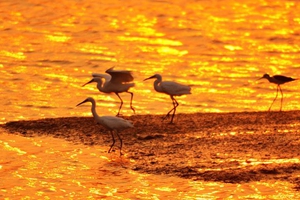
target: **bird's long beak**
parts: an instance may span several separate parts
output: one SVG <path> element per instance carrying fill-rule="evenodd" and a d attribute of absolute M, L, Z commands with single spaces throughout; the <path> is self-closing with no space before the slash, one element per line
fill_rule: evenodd
<path fill-rule="evenodd" d="M 155 78 L 155 75 L 152 76 L 143 80 L 144 81 L 154 78 Z"/>
<path fill-rule="evenodd" d="M 76 105 L 76 107 L 88 101 L 87 99 L 85 100 L 80 103 Z"/>
<path fill-rule="evenodd" d="M 257 81 L 263 79 L 265 77 L 260 77 L 262 78 L 258 78 Z"/>
<path fill-rule="evenodd" d="M 94 82 L 94 79 L 91 80 L 83 85 L 81 86 L 83 87 L 88 84 Z"/>

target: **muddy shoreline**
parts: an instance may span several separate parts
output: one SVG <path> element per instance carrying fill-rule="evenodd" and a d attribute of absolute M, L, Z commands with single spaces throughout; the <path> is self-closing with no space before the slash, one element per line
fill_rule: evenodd
<path fill-rule="evenodd" d="M 137 115 L 123 118 L 133 121 L 135 128 L 122 131 L 121 136 L 124 142 L 123 151 L 125 157 L 136 161 L 129 168 L 145 173 L 173 175 L 193 180 L 216 181 L 231 183 L 238 183 L 254 181 L 275 180 L 289 181 L 294 184 L 296 190 L 300 190 L 300 111 L 287 111 L 285 112 L 255 112 L 233 113 L 211 113 L 177 114 L 174 124 L 170 124 L 166 121 L 162 121 L 162 115 Z M 8 133 L 21 135 L 26 137 L 43 136 L 49 136 L 87 145 L 98 145 L 110 147 L 111 142 L 111 136 L 101 125 L 97 125 L 92 117 L 72 117 L 68 118 L 55 118 L 27 121 L 14 121 L 1 125 Z M 119 152 L 117 142 L 115 155 Z"/>

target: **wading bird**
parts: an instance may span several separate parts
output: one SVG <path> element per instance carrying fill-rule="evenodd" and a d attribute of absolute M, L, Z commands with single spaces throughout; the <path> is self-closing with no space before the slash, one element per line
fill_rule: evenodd
<path fill-rule="evenodd" d="M 175 115 L 176 109 L 179 105 L 179 104 L 174 97 L 177 96 L 179 96 L 187 94 L 191 94 L 191 90 L 190 86 L 183 85 L 172 81 L 162 81 L 162 78 L 160 74 L 156 74 L 148 78 L 144 79 L 144 81 L 155 78 L 156 79 L 154 82 L 154 88 L 157 92 L 164 93 L 170 96 L 171 100 L 172 98 L 173 107 L 167 114 L 163 119 L 163 120 L 167 118 L 173 110 L 173 112 L 172 117 L 170 123 L 173 123 L 173 119 Z"/>
<path fill-rule="evenodd" d="M 91 111 L 96 122 L 100 124 L 110 131 L 112 138 L 113 142 L 108 151 L 108 153 L 110 153 L 112 148 L 114 145 L 115 144 L 114 131 L 115 129 L 115 132 L 120 141 L 120 156 L 122 155 L 122 151 L 121 153 L 122 147 L 122 140 L 118 132 L 119 131 L 125 129 L 134 127 L 133 126 L 133 124 L 129 121 L 118 117 L 110 116 L 99 116 L 96 111 L 96 104 L 95 100 L 91 97 L 89 97 L 75 106 L 78 106 L 87 102 L 91 102 L 92 104 Z"/>
<path fill-rule="evenodd" d="M 271 83 L 277 84 L 277 90 L 276 95 L 268 111 L 270 111 L 271 108 L 273 104 L 277 98 L 278 94 L 278 90 L 280 90 L 281 94 L 281 102 L 280 111 L 282 110 L 283 94 L 282 90 L 280 86 L 281 85 L 285 83 L 290 82 L 295 80 L 297 80 L 293 78 L 280 75 L 275 75 L 271 77 L 269 74 L 264 74 L 263 77 L 259 78 L 258 80 L 266 78 L 264 79 L 266 79 Z"/>
<path fill-rule="evenodd" d="M 132 83 L 133 79 L 134 79 L 131 73 L 131 71 L 123 70 L 114 70 L 113 67 L 105 71 L 108 74 L 102 74 L 94 73 L 92 74 L 93 78 L 88 82 L 83 85 L 84 86 L 88 84 L 93 82 L 97 82 L 97 87 L 100 92 L 107 93 L 115 93 L 118 97 L 120 100 L 120 104 L 119 109 L 117 115 L 118 116 L 120 115 L 120 111 L 122 107 L 123 103 L 123 101 L 119 94 L 125 92 L 131 94 L 130 107 L 135 114 L 135 110 L 132 105 L 133 97 L 133 93 L 128 91 L 128 90 L 136 84 Z M 106 79 L 104 83 L 102 79 Z"/>

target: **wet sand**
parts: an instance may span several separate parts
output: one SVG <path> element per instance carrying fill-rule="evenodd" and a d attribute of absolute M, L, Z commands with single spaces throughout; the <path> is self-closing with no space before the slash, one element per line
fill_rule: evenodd
<path fill-rule="evenodd" d="M 124 144 L 123 148 L 124 158 L 136 160 L 128 168 L 144 173 L 159 174 L 166 174 L 194 180 L 215 181 L 230 183 L 239 183 L 255 181 L 279 180 L 293 182 L 295 190 L 300 190 L 300 111 L 288 111 L 286 112 L 272 112 L 214 113 L 177 114 L 174 124 L 169 124 L 167 120 L 162 122 L 162 115 L 138 115 L 124 118 L 130 120 L 134 123 L 135 128 L 122 131 L 121 135 Z M 45 135 L 87 145 L 96 145 L 107 146 L 107 151 L 112 141 L 109 132 L 100 125 L 96 124 L 92 117 L 73 117 L 69 118 L 56 118 L 27 121 L 19 121 L 9 122 L 1 126 L 10 133 L 30 137 Z M 118 148 L 119 144 L 116 140 L 115 151 L 111 154 L 119 155 Z"/>

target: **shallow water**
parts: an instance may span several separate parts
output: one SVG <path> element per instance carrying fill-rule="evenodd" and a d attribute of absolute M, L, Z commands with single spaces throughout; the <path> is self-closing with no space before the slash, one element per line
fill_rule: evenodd
<path fill-rule="evenodd" d="M 264 111 L 268 109 L 276 93 L 276 86 L 265 80 L 256 81 L 265 73 L 278 74 L 299 78 L 300 70 L 299 64 L 300 22 L 298 11 L 300 9 L 298 1 L 261 0 L 253 2 L 249 0 L 238 1 L 155 1 L 149 0 L 141 2 L 134 0 L 123 2 L 112 0 L 107 1 L 89 0 L 69 0 L 55 1 L 31 0 L 27 1 L 0 1 L 0 15 L 2 19 L 0 37 L 0 72 L 1 94 L 6 98 L 1 98 L 0 123 L 18 119 L 35 119 L 47 117 L 76 116 L 91 115 L 86 106 L 75 108 L 75 105 L 91 95 L 97 100 L 100 113 L 116 115 L 120 100 L 114 94 L 108 95 L 99 93 L 94 83 L 81 88 L 84 83 L 90 80 L 92 72 L 104 73 L 106 69 L 114 66 L 118 69 L 133 70 L 136 86 L 130 91 L 134 92 L 134 104 L 137 114 L 164 114 L 172 107 L 170 98 L 166 95 L 154 92 L 152 80 L 143 82 L 144 79 L 156 73 L 162 74 L 165 80 L 173 80 L 192 86 L 192 94 L 179 99 L 180 106 L 177 112 L 191 113 L 198 112 Z M 283 110 L 291 110 L 300 109 L 299 80 L 282 86 L 284 93 L 284 101 Z M 120 94 L 124 100 L 123 115 L 131 115 L 128 94 Z M 273 110 L 279 110 L 280 103 L 279 98 L 273 106 Z"/>
<path fill-rule="evenodd" d="M 138 114 L 164 114 L 171 108 L 171 99 L 166 95 L 154 92 L 152 81 L 143 82 L 143 79 L 157 73 L 162 74 L 164 79 L 173 80 L 192 86 L 192 94 L 178 98 L 180 105 L 176 112 L 188 113 L 203 112 L 264 111 L 268 109 L 276 93 L 276 87 L 265 80 L 257 81 L 264 73 L 287 75 L 298 79 L 300 72 L 299 61 L 300 25 L 298 1 L 265 0 L 251 1 L 214 0 L 206 1 L 189 0 L 181 1 L 131 0 L 127 1 L 69 0 L 52 1 L 36 0 L 26 1 L 0 1 L 0 80 L 2 97 L 0 101 L 0 123 L 16 120 L 58 117 L 91 116 L 89 105 L 76 108 L 75 105 L 90 95 L 97 100 L 99 114 L 116 115 L 120 100 L 114 94 L 108 95 L 99 93 L 93 84 L 82 87 L 91 77 L 92 72 L 102 73 L 107 69 L 114 66 L 118 69 L 127 69 L 133 71 L 136 86 L 130 90 L 134 93 L 134 106 Z M 0 197 L 48 198 L 76 198 L 155 199 L 181 198 L 190 199 L 224 199 L 290 199 L 300 198 L 292 189 L 289 182 L 254 182 L 242 184 L 231 184 L 193 181 L 172 177 L 140 174 L 123 168 L 120 159 L 106 153 L 106 147 L 76 145 L 52 137 L 34 138 L 24 138 L 2 132 L 0 136 L 1 157 L 0 164 Z M 300 110 L 299 80 L 282 86 L 284 94 L 283 110 Z M 129 95 L 121 94 L 124 101 L 122 115 L 132 115 L 129 105 Z M 279 98 L 273 106 L 272 110 L 279 110 L 280 103 Z M 133 162 L 125 157 L 122 162 L 126 166 Z"/>
<path fill-rule="evenodd" d="M 135 160 L 130 160 L 124 157 L 121 160 L 117 154 L 106 154 L 107 147 L 95 146 L 75 145 L 61 139 L 57 139 L 50 137 L 23 137 L 4 133 L 2 129 L 0 136 L 0 171 L 1 175 L 0 190 L 0 197 L 8 199 L 49 199 L 62 199 L 66 198 L 73 199 L 237 199 L 295 199 L 300 198 L 300 194 L 294 191 L 291 184 L 287 182 L 277 181 L 251 182 L 252 183 L 235 184 L 215 182 L 211 182 L 193 181 L 170 176 L 141 174 L 128 169 Z"/>

